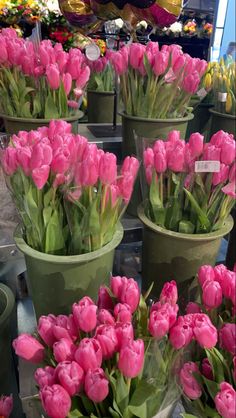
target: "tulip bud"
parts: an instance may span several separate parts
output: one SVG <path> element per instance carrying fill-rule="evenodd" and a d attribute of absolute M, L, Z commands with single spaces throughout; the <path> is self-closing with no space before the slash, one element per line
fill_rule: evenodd
<path fill-rule="evenodd" d="M 32 363 L 40 363 L 42 362 L 44 358 L 45 350 L 42 344 L 35 338 L 28 334 L 21 334 L 20 336 L 16 338 L 13 342 L 13 347 L 15 351 L 16 354 L 21 357 L 25 360 L 29 361 Z"/>
<path fill-rule="evenodd" d="M 42 339 L 48 346 L 52 347 L 56 339 L 53 332 L 53 327 L 56 323 L 56 317 L 53 315 L 50 315 L 46 316 L 42 316 L 39 318 L 37 330 L 39 334 Z"/>
<path fill-rule="evenodd" d="M 235 356 L 236 354 L 236 325 L 234 324 L 226 323 L 228 324 L 224 324 L 222 328 L 220 329 L 219 334 L 220 345 L 221 347 L 222 348 L 230 353 Z"/>
<path fill-rule="evenodd" d="M 99 325 L 115 325 L 115 320 L 114 318 L 109 311 L 105 309 L 101 309 L 98 314 L 97 316 L 97 320 Z"/>
<path fill-rule="evenodd" d="M 43 407 L 47 414 L 51 418 L 66 418 L 68 415 L 71 408 L 71 399 L 67 391 L 61 386 L 56 384 L 50 387 L 46 386 L 40 391 L 39 395 L 42 402 Z"/>
<path fill-rule="evenodd" d="M 83 297 L 77 305 L 77 303 L 73 304 L 72 310 L 75 323 L 76 324 L 78 328 L 87 333 L 92 331 L 95 329 L 97 321 L 97 307 L 92 300 L 88 297 Z"/>
<path fill-rule="evenodd" d="M 46 68 L 46 72 L 47 80 L 51 89 L 56 90 L 59 88 L 60 84 L 60 72 L 59 72 L 57 64 L 48 64 Z"/>
<path fill-rule="evenodd" d="M 194 320 L 193 332 L 194 336 L 201 347 L 205 349 L 210 349 L 214 347 L 216 345 L 218 337 L 217 331 L 207 315 L 203 314 L 193 314 Z"/>
<path fill-rule="evenodd" d="M 1 396 L 0 399 L 0 416 L 4 418 L 9 418 L 12 412 L 13 408 L 13 400 L 12 395 L 10 396 Z"/>
<path fill-rule="evenodd" d="M 98 296 L 98 300 L 97 304 L 99 309 L 113 310 L 114 304 L 112 299 L 106 287 L 105 286 L 101 286 L 99 289 Z"/>
<path fill-rule="evenodd" d="M 208 359 L 209 358 L 205 358 L 202 360 L 201 371 L 202 369 L 202 374 L 209 380 L 213 380 L 213 373 L 211 365 Z"/>
<path fill-rule="evenodd" d="M 173 280 L 170 282 L 165 283 L 161 292 L 160 299 L 161 304 L 169 303 L 170 305 L 174 306 L 176 303 L 178 299 L 178 292 L 176 282 Z"/>
<path fill-rule="evenodd" d="M 99 177 L 101 182 L 105 184 L 111 184 L 115 182 L 117 177 L 117 160 L 115 155 L 107 152 L 102 155 L 99 166 Z"/>
<path fill-rule="evenodd" d="M 200 268 L 198 272 L 198 280 L 201 286 L 202 288 L 204 284 L 204 283 L 208 281 L 214 281 L 215 277 L 215 275 L 213 267 L 209 265 L 205 265 L 201 267 Z"/>
<path fill-rule="evenodd" d="M 192 340 L 193 338 L 193 315 L 189 314 L 188 315 L 182 316 L 179 317 L 175 325 L 171 328 L 170 332 L 170 336 L 169 336 L 172 346 L 176 349 L 187 347 Z"/>
<path fill-rule="evenodd" d="M 200 386 L 193 374 L 194 373 L 199 373 L 198 365 L 192 362 L 187 362 L 189 363 L 185 363 L 180 372 L 180 382 L 184 392 L 187 397 L 193 400 L 200 398 L 202 394 L 202 391 Z"/>
<path fill-rule="evenodd" d="M 83 369 L 79 366 L 79 364 L 74 361 L 70 362 L 69 361 L 66 361 L 59 363 L 56 369 L 56 374 L 59 381 L 63 388 L 67 391 L 70 396 L 73 396 L 81 391 L 84 381 L 84 373 Z"/>
<path fill-rule="evenodd" d="M 135 341 L 130 340 L 127 345 L 121 348 L 119 356 L 118 367 L 121 372 L 125 377 L 129 378 L 133 378 L 139 375 L 143 367 L 144 359 L 144 341 L 140 339 Z"/>
<path fill-rule="evenodd" d="M 216 395 L 215 400 L 215 405 L 218 412 L 222 417 L 227 418 L 235 418 L 236 393 L 234 389 L 230 384 L 226 382 L 222 382 L 220 385 L 220 392 Z"/>
<path fill-rule="evenodd" d="M 109 391 L 109 382 L 105 375 L 104 370 L 100 368 L 98 368 L 94 370 L 89 369 L 85 377 L 85 384 L 84 386 L 85 392 L 89 399 L 91 399 L 93 402 L 98 403 L 102 402 L 108 395 Z"/>
<path fill-rule="evenodd" d="M 203 288 L 203 293 L 202 298 L 203 296 L 203 302 L 207 309 L 213 309 L 217 308 L 221 305 L 222 301 L 222 291 L 221 287 L 219 283 L 215 281 L 209 281 L 204 283 Z"/>
<path fill-rule="evenodd" d="M 109 359 L 117 352 L 118 344 L 116 333 L 114 326 L 108 325 L 101 325 L 97 327 L 96 332 L 95 338 L 99 341 L 102 351 L 103 357 L 105 359 Z"/>
<path fill-rule="evenodd" d="M 86 373 L 89 369 L 94 370 L 100 367 L 102 363 L 102 350 L 100 345 L 98 341 L 94 338 L 88 339 L 90 338 L 84 338 L 80 343 L 78 348 L 75 354 L 75 359 Z"/>
<path fill-rule="evenodd" d="M 115 307 L 114 310 L 114 315 L 117 322 L 127 323 L 132 321 L 132 314 L 131 309 L 129 305 L 125 303 L 125 304 L 118 303 Z"/>
<path fill-rule="evenodd" d="M 57 342 L 56 341 L 53 345 L 53 352 L 55 359 L 58 363 L 65 361 L 73 361 L 76 348 L 76 346 L 71 342 L 73 341 L 63 338 Z"/>
<path fill-rule="evenodd" d="M 126 346 L 127 345 L 129 341 L 134 339 L 134 331 L 133 327 L 131 323 L 117 323 L 115 327 L 118 344 L 117 350 L 120 351 L 121 348 Z"/>
<path fill-rule="evenodd" d="M 55 373 L 55 369 L 53 367 L 47 366 L 44 368 L 38 368 L 35 373 L 34 376 L 35 379 L 40 388 L 42 388 L 45 386 L 51 386 L 56 383 Z"/>

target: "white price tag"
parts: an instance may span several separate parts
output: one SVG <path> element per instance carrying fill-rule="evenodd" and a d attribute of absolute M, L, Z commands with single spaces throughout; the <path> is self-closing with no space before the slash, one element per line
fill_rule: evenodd
<path fill-rule="evenodd" d="M 195 164 L 195 172 L 198 173 L 203 173 L 207 172 L 212 173 L 219 173 L 220 171 L 220 161 L 196 161 Z"/>
<path fill-rule="evenodd" d="M 218 101 L 221 102 L 222 102 L 222 103 L 227 101 L 227 92 L 225 93 L 219 92 L 218 95 Z"/>
<path fill-rule="evenodd" d="M 207 90 L 206 92 L 205 88 L 201 88 L 197 93 L 197 96 L 200 98 L 204 98 L 207 94 Z"/>
<path fill-rule="evenodd" d="M 92 43 L 88 45 L 87 45 L 85 49 L 85 54 L 87 58 L 91 61 L 96 61 L 100 56 L 100 49 L 96 44 Z"/>

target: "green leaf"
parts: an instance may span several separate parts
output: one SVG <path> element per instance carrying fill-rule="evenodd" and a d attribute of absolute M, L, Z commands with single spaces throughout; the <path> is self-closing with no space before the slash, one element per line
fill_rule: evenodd
<path fill-rule="evenodd" d="M 184 188 L 184 192 L 185 192 L 187 196 L 190 201 L 193 208 L 197 214 L 198 216 L 198 218 L 202 228 L 206 232 L 210 231 L 211 227 L 210 221 L 209 220 L 207 216 L 203 211 L 196 201 L 193 196 L 188 190 Z"/>
<path fill-rule="evenodd" d="M 122 414 L 128 405 L 129 401 L 129 389 L 126 383 L 125 382 L 123 375 L 120 373 L 117 379 L 116 384 L 116 402 Z"/>
<path fill-rule="evenodd" d="M 156 387 L 145 380 L 141 380 L 133 394 L 130 403 L 129 402 L 129 407 L 130 411 L 135 411 L 137 412 L 132 412 L 136 415 L 141 418 L 146 418 L 146 404 L 147 400 L 151 398 L 155 393 L 156 391 Z M 138 415 L 138 411 L 140 407 L 140 410 L 142 415 Z M 145 408 L 142 406 L 145 405 Z"/>
<path fill-rule="evenodd" d="M 139 406 L 132 406 L 130 404 L 128 408 L 131 413 L 140 418 L 147 418 L 147 407 L 145 402 L 144 404 L 143 404 Z"/>
<path fill-rule="evenodd" d="M 74 410 L 69 412 L 68 417 L 69 418 L 88 418 L 88 416 L 84 416 L 78 409 L 74 409 Z"/>
<path fill-rule="evenodd" d="M 45 251 L 45 253 L 52 254 L 59 254 L 57 255 L 63 254 L 65 246 L 65 243 L 63 233 L 63 228 L 59 218 L 59 214 L 57 210 L 54 210 L 52 215 L 50 219 L 46 230 Z"/>
<path fill-rule="evenodd" d="M 59 90 L 59 97 L 60 117 L 64 117 L 68 116 L 68 106 L 67 101 L 68 101 L 64 86 L 62 82 L 61 82 Z"/>
<path fill-rule="evenodd" d="M 213 381 L 206 379 L 203 375 L 202 377 L 204 382 L 207 387 L 209 393 L 213 400 L 214 400 L 217 394 L 220 390 L 220 385 L 217 383 Z"/>
<path fill-rule="evenodd" d="M 52 208 L 49 206 L 43 209 L 43 218 L 45 227 L 47 227 L 47 226 L 49 223 L 50 219 L 52 215 Z"/>
<path fill-rule="evenodd" d="M 109 406 L 109 411 L 112 417 L 115 418 L 120 418 L 123 416 L 121 415 L 113 409 L 110 407 Z"/>
<path fill-rule="evenodd" d="M 153 175 L 149 194 L 151 206 L 154 218 L 154 222 L 158 225 L 162 226 L 163 228 L 165 225 L 165 217 L 166 213 L 159 195 L 157 177 L 155 172 L 153 172 Z"/>
<path fill-rule="evenodd" d="M 55 104 L 53 99 L 50 93 L 49 93 L 46 99 L 45 106 L 45 116 L 44 114 L 45 119 L 57 119 L 60 117 L 56 104 Z"/>
<path fill-rule="evenodd" d="M 41 107 L 41 103 L 39 95 L 38 94 L 34 97 L 33 104 L 33 115 L 36 119 L 39 114 L 40 116 L 41 111 L 42 111 Z"/>
<path fill-rule="evenodd" d="M 213 349 L 209 350 L 205 350 L 207 355 L 207 357 L 212 367 L 213 374 L 214 378 L 217 382 L 218 383 L 220 383 L 225 380 L 224 371 L 224 365 L 225 361 L 220 352 L 216 349 Z"/>
<path fill-rule="evenodd" d="M 184 418 L 199 418 L 196 416 L 191 414 L 183 413 L 180 415 Z"/>
<path fill-rule="evenodd" d="M 179 222 L 179 231 L 180 233 L 193 234 L 195 230 L 195 226 L 192 222 L 185 220 L 183 220 Z"/>
<path fill-rule="evenodd" d="M 30 108 L 30 102 L 25 102 L 22 108 L 21 112 L 21 116 L 27 118 L 31 118 L 32 116 Z"/>
<path fill-rule="evenodd" d="M 94 199 L 90 208 L 89 223 L 89 233 L 94 234 L 96 234 L 100 232 L 100 220 L 99 213 L 97 207 L 97 199 Z"/>

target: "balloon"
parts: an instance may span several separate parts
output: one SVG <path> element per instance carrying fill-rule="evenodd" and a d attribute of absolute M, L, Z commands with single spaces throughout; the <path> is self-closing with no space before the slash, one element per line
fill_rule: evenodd
<path fill-rule="evenodd" d="M 70 24 L 74 26 L 78 26 L 85 30 L 88 29 L 93 28 L 94 24 L 96 26 L 98 22 L 97 18 L 92 9 L 89 0 L 59 0 L 59 5 L 60 9 L 64 16 Z"/>

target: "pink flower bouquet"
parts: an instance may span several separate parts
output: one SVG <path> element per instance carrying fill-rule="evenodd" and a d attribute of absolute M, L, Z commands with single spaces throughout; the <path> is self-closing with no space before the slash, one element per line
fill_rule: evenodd
<path fill-rule="evenodd" d="M 159 118 L 163 119 L 184 117 L 191 109 L 188 108 L 191 97 L 198 91 L 201 80 L 207 68 L 207 62 L 203 60 L 191 58 L 188 54 L 184 54 L 180 46 L 176 45 L 169 46 L 165 45 L 160 49 L 157 42 L 149 42 L 146 46 L 136 43 L 123 47 L 120 51 L 111 53 L 110 60 L 116 72 L 120 76 L 121 94 L 123 101 L 125 112 L 129 115 L 147 118 Z"/>
<path fill-rule="evenodd" d="M 204 137 L 198 133 L 191 134 L 188 143 L 180 139 L 180 133 L 176 131 L 171 131 L 168 136 L 167 141 L 157 140 L 152 147 L 147 147 L 144 151 L 143 156 L 145 175 L 146 179 L 145 184 L 148 190 L 148 198 L 146 208 L 146 214 L 154 223 L 169 230 L 184 233 L 208 233 L 220 229 L 234 206 L 236 194 L 235 189 L 235 138 L 230 134 L 220 131 L 213 135 L 209 143 L 203 144 Z"/>
<path fill-rule="evenodd" d="M 49 127 L 42 127 L 35 131 L 27 132 L 22 131 L 12 137 L 2 156 L 2 166 L 5 173 L 7 182 L 22 220 L 24 237 L 28 245 L 41 252 L 52 254 L 64 255 L 79 254 L 93 251 L 102 247 L 112 239 L 120 219 L 130 199 L 139 166 L 138 160 L 133 157 L 126 157 L 120 171 L 117 166 L 116 155 L 109 153 L 105 153 L 94 144 L 89 144 L 85 137 L 71 134 L 71 125 L 63 121 L 51 121 Z"/>
<path fill-rule="evenodd" d="M 206 314 L 191 314 L 191 324 L 182 322 L 184 317 L 177 318 L 179 308 L 177 304 L 178 294 L 175 282 L 166 283 L 157 302 L 149 308 L 144 297 L 140 296 L 138 285 L 134 280 L 119 276 L 112 277 L 110 288 L 100 287 L 97 304 L 87 296 L 72 305 L 72 312 L 69 316 L 59 315 L 42 316 L 39 320 L 36 336 L 25 334 L 19 336 L 13 343 L 16 353 L 24 359 L 40 365 L 35 374 L 35 379 L 39 387 L 39 395 L 44 409 L 50 418 L 63 418 L 77 416 L 100 418 L 104 417 L 127 418 L 151 418 L 171 405 L 173 407 L 179 396 L 178 387 L 176 380 L 181 361 L 181 354 L 190 341 L 197 340 L 204 349 L 213 350 L 217 342 L 217 330 Z M 156 416 L 167 417 L 165 411 Z"/>
<path fill-rule="evenodd" d="M 71 49 L 68 53 L 63 51 L 61 43 L 54 46 L 49 40 L 43 41 L 38 45 L 28 40 L 18 38 L 16 32 L 12 29 L 3 29 L 0 35 L 0 93 L 1 97 L 0 110 L 2 114 L 16 117 L 50 119 L 65 118 L 76 114 L 78 110 L 78 102 L 89 79 L 90 74 L 90 70 L 86 63 L 85 57 L 79 49 Z"/>
<path fill-rule="evenodd" d="M 214 268 L 207 265 L 200 268 L 198 274 L 198 278 L 201 290 L 201 296 L 202 304 L 190 303 L 187 307 L 187 315 L 183 316 L 178 326 L 172 328 L 171 333 L 172 342 L 182 334 L 187 334 L 187 328 L 191 334 L 192 330 L 192 318 L 194 314 L 197 318 L 199 338 L 197 341 L 200 346 L 194 348 L 194 362 L 188 362 L 184 364 L 180 372 L 179 379 L 183 392 L 186 409 L 194 415 L 189 415 L 193 418 L 208 418 L 212 417 L 235 418 L 236 404 L 236 329 L 235 321 L 236 305 L 236 273 L 228 270 L 224 265 L 219 265 Z M 217 339 L 218 335 L 218 344 L 213 349 L 209 349 L 206 343 L 204 348 L 201 341 L 212 341 L 213 338 Z M 210 331 L 209 326 L 210 320 L 214 324 L 215 330 Z M 207 321 L 204 324 L 201 317 L 205 316 Z M 174 345 L 179 347 L 179 343 Z M 185 417 L 190 417 L 187 413 Z M 185 332 L 183 325 L 185 323 Z"/>

